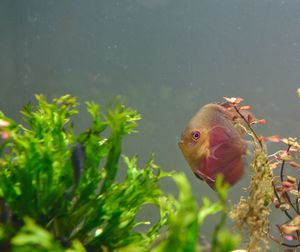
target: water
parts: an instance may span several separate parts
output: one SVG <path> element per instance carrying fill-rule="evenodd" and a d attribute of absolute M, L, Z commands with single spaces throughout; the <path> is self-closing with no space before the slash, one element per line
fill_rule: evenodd
<path fill-rule="evenodd" d="M 143 117 L 139 127 L 139 133 L 126 139 L 124 150 L 130 155 L 138 152 L 141 164 L 148 159 L 151 152 L 155 152 L 156 160 L 164 169 L 182 171 L 186 173 L 192 184 L 194 192 L 199 202 L 205 193 L 214 198 L 214 193 L 191 173 L 177 146 L 177 140 L 183 127 L 193 114 L 204 104 L 221 100 L 223 96 L 242 96 L 252 106 L 255 114 L 268 120 L 268 125 L 257 128 L 259 132 L 269 135 L 277 133 L 283 136 L 299 136 L 299 101 L 296 95 L 296 90 L 300 85 L 300 20 L 299 16 L 300 5 L 299 1 L 254 0 L 250 1 L 232 0 L 223 1 L 211 0 L 135 0 L 69 1 L 47 0 L 43 1 L 31 0 L 26 1 L 2 0 L 0 4 L 0 109 L 17 120 L 21 119 L 18 112 L 22 105 L 33 99 L 35 93 L 43 93 L 52 98 L 68 93 L 79 97 L 80 101 L 91 100 L 104 104 L 114 96 L 121 95 L 128 105 L 137 108 Z M 240 195 L 240 188 L 247 184 L 245 179 L 231 195 L 231 200 L 236 201 Z M 86 119 L 79 119 L 78 127 L 84 127 Z M 166 183 L 165 187 L 170 190 L 174 190 L 174 185 Z"/>

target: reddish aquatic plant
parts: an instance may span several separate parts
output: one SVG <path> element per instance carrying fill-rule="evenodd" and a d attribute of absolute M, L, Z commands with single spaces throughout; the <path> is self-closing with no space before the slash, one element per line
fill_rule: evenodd
<path fill-rule="evenodd" d="M 228 101 L 232 103 L 231 104 L 247 124 L 250 134 L 255 142 L 258 143 L 259 148 L 255 148 L 255 152 L 266 155 L 267 151 L 264 147 L 264 142 L 271 142 L 276 143 L 280 142 L 286 144 L 286 150 L 279 150 L 267 157 L 265 165 L 268 168 L 264 171 L 269 171 L 268 177 L 271 178 L 271 183 L 273 190 L 273 195 L 269 191 L 269 196 L 272 196 L 272 201 L 275 207 L 284 213 L 288 220 L 282 224 L 276 226 L 278 230 L 280 238 L 277 238 L 271 234 L 272 228 L 269 226 L 265 226 L 264 233 L 268 235 L 272 240 L 283 246 L 290 248 L 295 248 L 300 247 L 300 180 L 297 175 L 300 170 L 300 165 L 297 159 L 300 157 L 300 144 L 297 139 L 292 137 L 282 138 L 278 135 L 266 136 L 258 136 L 251 126 L 254 124 L 266 124 L 266 119 L 259 119 L 259 120 L 252 118 L 250 113 L 246 118 L 241 112 L 244 108 L 238 106 L 242 98 L 224 98 Z M 239 220 L 240 226 L 248 226 L 250 229 L 250 245 L 251 243 L 251 236 L 256 233 L 257 235 L 258 221 L 251 228 L 251 223 L 248 221 L 250 216 L 251 210 L 245 213 L 245 209 L 251 209 L 249 199 L 251 202 L 251 194 L 257 196 L 258 187 L 257 186 L 261 182 L 255 181 L 255 174 L 252 174 L 252 178 L 250 182 L 250 197 L 248 197 L 248 202 L 242 199 L 240 203 L 235 208 L 231 213 L 235 220 Z M 278 176 L 273 175 L 271 171 L 276 169 L 279 172 Z M 252 210 L 257 208 L 255 202 L 259 202 L 257 198 L 255 198 Z M 300 89 L 298 89 L 298 94 L 300 94 Z M 251 192 L 251 188 L 256 190 Z M 241 222 L 241 217 L 245 217 Z M 292 176 L 291 174 L 296 174 L 296 176 Z M 249 250 L 252 246 L 248 246 Z M 253 231 L 251 235 L 251 230 Z M 257 236 L 257 241 L 259 240 Z"/>
<path fill-rule="evenodd" d="M 269 207 L 272 201 L 273 196 L 272 183 L 272 170 L 268 161 L 267 152 L 264 145 L 265 138 L 258 135 L 253 128 L 253 124 L 264 124 L 268 121 L 264 119 L 256 119 L 249 110 L 251 106 L 247 105 L 240 106 L 240 102 L 244 100 L 241 98 L 228 98 L 224 97 L 231 107 L 235 110 L 239 117 L 237 120 L 242 121 L 241 127 L 251 138 L 253 145 L 252 161 L 250 165 L 251 173 L 250 183 L 247 189 L 249 195 L 245 198 L 242 196 L 239 203 L 233 206 L 232 210 L 230 212 L 230 217 L 234 220 L 236 225 L 240 230 L 245 231 L 249 234 L 249 238 L 247 242 L 247 251 L 260 251 L 262 246 L 268 248 L 268 238 L 269 222 L 268 218 L 270 213 L 270 209 Z M 244 113 L 245 110 L 249 113 Z"/>
<path fill-rule="evenodd" d="M 246 123 L 249 135 L 251 135 L 253 140 L 257 144 L 254 150 L 254 156 L 252 165 L 252 176 L 249 188 L 250 193 L 247 201 L 242 198 L 239 204 L 233 208 L 231 215 L 237 222 L 239 227 L 243 227 L 247 226 L 250 232 L 250 241 L 248 247 L 250 250 L 255 248 L 250 244 L 255 244 L 259 239 L 258 233 L 263 237 L 267 234 L 274 241 L 285 247 L 294 248 L 300 247 L 300 180 L 291 174 L 299 172 L 300 165 L 297 160 L 300 152 L 300 144 L 296 138 L 287 137 L 282 139 L 279 135 L 265 136 L 259 136 L 252 127 L 253 124 L 266 124 L 266 119 L 254 119 L 250 113 L 246 118 L 241 112 L 246 106 L 239 107 L 239 103 L 244 99 L 238 98 L 225 98 L 234 108 L 240 116 Z M 262 220 L 262 215 L 256 210 L 260 208 L 256 204 L 260 201 L 257 197 L 258 194 L 264 195 L 258 191 L 262 189 L 259 175 L 258 178 L 253 171 L 263 174 L 268 173 L 267 181 L 271 183 L 273 194 L 269 190 L 269 186 L 267 185 L 269 195 L 272 199 L 274 206 L 285 214 L 287 221 L 282 224 L 276 226 L 279 232 L 280 239 L 271 234 L 272 229 L 267 222 L 262 225 L 258 220 Z M 279 150 L 272 154 L 266 157 L 267 151 L 264 147 L 264 142 L 283 143 L 287 146 L 285 150 Z M 263 163 L 257 164 L 259 156 L 266 158 Z M 271 171 L 277 168 L 279 175 L 277 176 L 273 175 Z M 269 207 L 264 209 L 268 214 L 270 211 L 269 202 L 265 205 Z M 251 223 L 250 219 L 255 219 L 256 221 Z M 247 105 L 246 110 L 251 109 Z M 261 224 L 260 232 L 257 232 Z M 287 166 L 291 169 L 287 171 Z"/>
<path fill-rule="evenodd" d="M 287 146 L 286 150 L 280 150 L 272 155 L 272 161 L 280 170 L 280 174 L 278 177 L 274 177 L 272 183 L 274 190 L 274 194 L 275 196 L 273 201 L 276 208 L 281 210 L 285 215 L 287 217 L 287 221 L 280 225 L 277 225 L 280 236 L 280 239 L 279 239 L 272 235 L 270 235 L 271 239 L 278 243 L 282 246 L 289 247 L 293 248 L 300 247 L 300 183 L 299 179 L 295 177 L 287 174 L 292 173 L 299 172 L 299 170 L 295 170 L 295 168 L 299 168 L 300 164 L 296 161 L 300 151 L 300 145 L 296 138 L 282 138 L 281 142 L 285 143 Z M 292 170 L 287 171 L 287 164 Z"/>

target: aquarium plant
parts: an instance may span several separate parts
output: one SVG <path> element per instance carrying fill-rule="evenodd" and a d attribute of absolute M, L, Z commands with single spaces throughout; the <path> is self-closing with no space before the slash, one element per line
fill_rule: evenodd
<path fill-rule="evenodd" d="M 28 104 L 22 109 L 23 123 L 17 123 L 1 112 L 0 117 L 0 251 L 30 252 L 35 251 L 79 252 L 88 251 L 216 251 L 231 251 L 238 246 L 240 238 L 224 227 L 229 208 L 227 201 L 228 187 L 222 181 L 221 177 L 217 178 L 216 191 L 220 201 L 212 202 L 204 195 L 202 205 L 198 206 L 185 175 L 177 172 L 165 172 L 154 162 L 152 154 L 143 168 L 137 165 L 137 156 L 127 157 L 122 147 L 122 140 L 128 135 L 136 131 L 137 122 L 142 117 L 134 110 L 127 107 L 118 99 L 102 109 L 96 103 L 86 102 L 86 108 L 91 117 L 90 127 L 81 133 L 75 133 L 73 117 L 79 113 L 79 103 L 75 97 L 67 95 L 49 101 L 42 95 L 36 95 L 36 104 Z M 216 227 L 211 239 L 201 237 L 201 227 L 206 217 L 220 213 L 220 222 Z M 159 218 L 151 223 L 149 219 L 138 220 L 137 216 L 143 208 L 149 206 L 155 208 L 159 214 Z M 178 198 L 161 190 L 160 185 L 167 179 L 173 180 L 178 188 Z M 126 176 L 122 179 L 115 179 L 122 168 Z"/>
<path fill-rule="evenodd" d="M 250 165 L 251 175 L 249 185 L 247 189 L 248 194 L 247 198 L 242 196 L 239 203 L 233 206 L 230 213 L 230 217 L 234 220 L 237 227 L 244 232 L 247 251 L 266 251 L 269 247 L 269 240 L 273 240 L 281 247 L 286 248 L 286 251 L 293 251 L 293 249 L 300 247 L 300 200 L 300 182 L 298 176 L 300 164 L 296 161 L 299 157 L 300 145 L 296 138 L 288 137 L 281 137 L 277 135 L 267 136 L 260 135 L 254 130 L 253 125 L 258 124 L 266 124 L 266 120 L 262 119 L 258 120 L 249 113 L 247 118 L 243 115 L 242 110 L 249 110 L 251 106 L 241 106 L 242 98 L 225 98 L 245 123 L 244 131 L 248 134 L 253 145 L 253 153 L 252 161 Z M 269 223 L 269 217 L 272 207 L 272 202 L 276 209 L 281 210 L 288 220 L 281 224 L 277 224 L 275 227 Z M 274 153 L 269 154 L 265 144 L 266 142 L 283 143 L 287 146 L 285 150 L 280 149 Z M 274 235 L 274 230 L 278 230 L 279 235 Z M 289 170 L 284 169 L 288 164 Z M 298 88 L 298 96 L 300 94 Z"/>

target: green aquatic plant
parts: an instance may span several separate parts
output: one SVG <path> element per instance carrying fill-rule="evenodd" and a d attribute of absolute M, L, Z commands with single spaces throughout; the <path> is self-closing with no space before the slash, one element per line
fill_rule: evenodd
<path fill-rule="evenodd" d="M 185 177 L 180 174 L 177 174 L 173 177 L 179 189 L 179 198 L 177 202 L 172 196 L 171 202 L 175 202 L 173 209 L 170 213 L 167 224 L 169 224 L 168 234 L 166 239 L 161 241 L 157 247 L 151 251 L 155 252 L 172 251 L 178 252 L 183 251 L 205 251 L 220 252 L 231 251 L 238 246 L 240 239 L 239 235 L 231 232 L 225 227 L 225 222 L 227 218 L 228 211 L 227 200 L 228 186 L 224 185 L 221 177 L 217 177 L 216 188 L 219 200 L 219 201 L 212 203 L 207 197 L 203 197 L 202 207 L 198 210 L 197 204 L 191 193 L 191 190 L 188 182 Z M 209 216 L 217 214 L 217 213 L 221 213 L 219 224 L 215 227 L 211 241 L 208 241 L 204 238 L 200 236 L 201 232 L 201 228 L 204 222 Z"/>
<path fill-rule="evenodd" d="M 55 251 L 60 252 L 109 251 L 200 251 L 204 247 L 199 240 L 199 230 L 208 216 L 221 212 L 221 220 L 214 233 L 210 247 L 212 251 L 230 251 L 238 245 L 238 236 L 231 234 L 224 226 L 227 209 L 226 201 L 227 189 L 220 184 L 217 189 L 220 202 L 212 203 L 207 198 L 203 198 L 203 206 L 199 209 L 190 189 L 188 181 L 183 174 L 167 173 L 155 164 L 152 157 L 143 167 L 138 167 L 136 155 L 130 158 L 122 154 L 122 141 L 125 136 L 134 132 L 138 121 L 141 117 L 135 110 L 125 107 L 121 102 L 117 101 L 106 108 L 104 113 L 96 103 L 86 103 L 87 110 L 91 116 L 91 127 L 79 134 L 75 133 L 72 117 L 78 113 L 78 101 L 73 97 L 66 95 L 48 102 L 44 96 L 38 94 L 36 106 L 28 104 L 22 111 L 24 118 L 24 124 L 18 124 L 0 112 L 0 251 Z M 149 205 L 157 209 L 159 216 L 158 220 L 150 224 L 149 218 L 137 222 L 137 215 L 143 208 Z M 162 191 L 159 185 L 164 179 L 174 179 L 179 191 L 179 199 Z M 122 168 L 126 177 L 120 181 L 115 179 Z"/>

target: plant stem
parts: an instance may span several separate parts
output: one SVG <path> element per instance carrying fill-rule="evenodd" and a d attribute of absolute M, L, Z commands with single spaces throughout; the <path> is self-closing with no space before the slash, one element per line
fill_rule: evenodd
<path fill-rule="evenodd" d="M 289 204 L 294 210 L 298 215 L 299 213 L 299 211 L 294 205 L 291 201 L 289 194 L 286 192 L 284 192 L 284 194 Z M 284 172 L 283 174 L 285 164 L 285 160 L 282 160 L 282 163 L 280 173 L 280 177 L 282 183 L 284 180 Z M 288 154 L 291 147 L 291 145 L 288 145 L 288 147 L 286 151 Z"/>
<path fill-rule="evenodd" d="M 281 182 L 283 182 L 284 178 L 283 169 L 284 171 L 285 160 L 282 160 L 281 170 L 279 171 L 281 171 L 280 174 Z M 288 154 L 291 147 L 291 145 L 288 145 L 288 147 L 286 151 L 287 155 Z"/>
<path fill-rule="evenodd" d="M 272 185 L 274 190 L 275 197 L 276 197 L 280 205 L 282 203 L 278 194 L 276 190 L 276 188 L 274 182 L 275 181 L 272 181 Z M 294 218 L 289 214 L 290 213 L 286 210 L 283 210 L 283 211 L 287 217 L 291 220 Z"/>
<path fill-rule="evenodd" d="M 246 118 L 244 116 L 239 110 L 237 106 L 235 105 L 233 106 L 235 110 L 244 121 L 252 133 L 254 137 L 257 141 L 258 142 L 261 149 L 263 149 L 263 146 L 261 141 L 254 130 L 253 129 Z"/>

